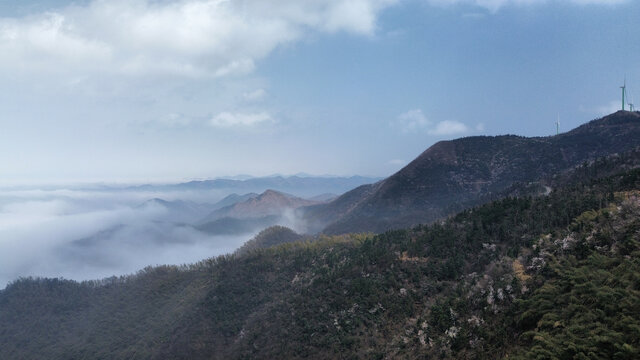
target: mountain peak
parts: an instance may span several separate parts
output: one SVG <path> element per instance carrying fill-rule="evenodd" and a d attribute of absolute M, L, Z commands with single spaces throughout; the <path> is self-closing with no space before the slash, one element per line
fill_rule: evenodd
<path fill-rule="evenodd" d="M 274 197 L 294 197 L 294 196 L 289 194 L 285 194 L 285 193 L 270 189 L 268 189 L 263 192 L 263 193 L 259 195 L 259 198 Z"/>
<path fill-rule="evenodd" d="M 587 132 L 588 131 L 594 131 L 601 130 L 604 128 L 615 128 L 619 130 L 623 130 L 626 128 L 633 128 L 635 123 L 640 123 L 640 112 L 635 112 L 619 110 L 619 111 L 591 121 L 576 128 L 566 133 L 559 135 L 563 135 Z"/>
<path fill-rule="evenodd" d="M 295 209 L 299 207 L 317 204 L 319 202 L 304 199 L 288 194 L 274 190 L 268 189 L 261 194 L 216 210 L 201 222 L 206 222 L 211 221 L 225 217 L 243 219 L 277 215 L 279 216 L 288 209 Z"/>
<path fill-rule="evenodd" d="M 559 136 L 530 138 L 512 135 L 468 137 L 436 143 L 398 172 L 377 184 L 354 189 L 328 204 L 305 209 L 305 216 L 309 222 L 316 222 L 319 217 L 329 223 L 324 232 L 337 233 L 370 231 L 377 232 L 431 222 L 466 207 L 472 206 L 492 197 L 516 183 L 538 181 L 548 176 L 566 171 L 584 162 L 600 157 L 628 151 L 640 146 L 640 112 L 619 111 L 590 122 Z"/>

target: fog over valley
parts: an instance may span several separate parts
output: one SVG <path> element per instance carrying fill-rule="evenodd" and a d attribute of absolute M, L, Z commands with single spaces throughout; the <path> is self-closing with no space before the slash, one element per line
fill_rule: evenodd
<path fill-rule="evenodd" d="M 351 178 L 273 177 L 244 180 L 225 180 L 166 185 L 124 186 L 113 187 L 93 185 L 89 186 L 32 188 L 7 188 L 0 190 L 0 289 L 20 277 L 60 277 L 76 280 L 86 280 L 130 274 L 151 265 L 194 263 L 203 259 L 232 252 L 265 227 L 276 224 L 287 226 L 302 232 L 305 227 L 286 204 L 279 207 L 268 202 L 259 206 L 270 208 L 269 214 L 259 207 L 253 215 L 251 206 L 257 206 L 256 201 L 244 203 L 257 197 L 271 186 L 286 192 L 269 191 L 264 194 L 276 194 L 300 201 L 291 203 L 291 207 L 321 202 L 360 183 L 373 182 L 375 178 Z M 323 200 L 304 200 L 288 193 L 313 198 L 318 195 Z M 242 202 L 240 209 L 229 207 Z"/>
<path fill-rule="evenodd" d="M 95 193 L 68 191 L 51 191 L 17 192 L 5 191 L 0 194 L 0 272 L 0 288 L 20 276 L 62 277 L 77 280 L 86 280 L 131 273 L 148 265 L 163 264 L 178 264 L 194 262 L 206 257 L 231 252 L 251 237 L 250 233 L 237 236 L 211 236 L 183 224 L 175 223 L 165 220 L 169 210 L 157 205 L 140 206 L 140 193 L 99 192 Z"/>

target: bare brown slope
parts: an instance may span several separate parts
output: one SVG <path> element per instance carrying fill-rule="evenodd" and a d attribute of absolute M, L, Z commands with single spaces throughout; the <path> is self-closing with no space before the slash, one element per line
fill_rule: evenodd
<path fill-rule="evenodd" d="M 239 219 L 252 218 L 256 218 L 275 215 L 280 216 L 286 209 L 295 209 L 302 206 L 308 206 L 316 204 L 318 202 L 304 199 L 272 190 L 267 190 L 260 195 L 217 210 L 208 215 L 202 222 L 212 221 L 226 217 Z"/>

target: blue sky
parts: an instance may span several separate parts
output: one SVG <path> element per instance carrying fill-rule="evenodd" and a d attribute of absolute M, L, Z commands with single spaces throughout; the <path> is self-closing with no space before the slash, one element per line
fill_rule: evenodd
<path fill-rule="evenodd" d="M 110 182 L 176 181 L 240 174 L 264 175 L 282 173 L 390 175 L 435 142 L 463 136 L 513 134 L 541 137 L 555 133 L 555 120 L 559 115 L 563 131 L 620 108 L 620 88 L 625 77 L 632 100 L 640 103 L 640 3 L 632 0 L 283 0 L 184 0 L 36 1 L 0 0 L 0 184 L 103 181 Z"/>

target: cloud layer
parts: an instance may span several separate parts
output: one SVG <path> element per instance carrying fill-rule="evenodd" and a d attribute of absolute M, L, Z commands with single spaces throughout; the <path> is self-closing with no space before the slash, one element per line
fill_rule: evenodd
<path fill-rule="evenodd" d="M 222 112 L 211 119 L 210 125 L 214 127 L 224 128 L 241 127 L 251 127 L 263 123 L 273 121 L 272 117 L 266 112 L 254 113 L 240 113 Z"/>
<path fill-rule="evenodd" d="M 8 73 L 39 71 L 85 75 L 98 71 L 126 75 L 154 75 L 159 74 L 195 77 L 222 77 L 253 72 L 257 62 L 279 47 L 296 42 L 313 32 L 331 33 L 344 32 L 368 37 L 375 33 L 377 20 L 381 12 L 400 0 L 283 0 L 277 1 L 251 0 L 189 0 L 169 1 L 147 0 L 93 0 L 84 5 L 72 5 L 49 12 L 18 18 L 0 18 L 0 66 Z M 553 0 L 425 0 L 430 4 L 438 6 L 461 4 L 473 5 L 495 11 L 507 5 L 533 5 L 551 2 Z M 564 2 L 582 5 L 613 5 L 627 2 L 629 0 L 564 0 Z"/>
<path fill-rule="evenodd" d="M 99 191 L 95 192 L 64 190 L 51 191 L 32 190 L 28 191 L 0 191 L 0 288 L 21 276 L 63 277 L 78 280 L 86 280 L 133 273 L 149 265 L 193 263 L 207 257 L 232 252 L 250 238 L 252 234 L 237 236 L 211 236 L 179 223 L 175 215 L 162 206 L 152 203 L 139 204 L 147 197 L 161 195 L 146 192 Z M 169 197 L 183 194 L 163 194 Z"/>
<path fill-rule="evenodd" d="M 271 2 L 256 0 L 241 0 L 235 1 L 211 0 L 156 1 L 150 0 L 95 0 L 84 6 L 69 6 L 56 11 L 17 19 L 5 18 L 0 20 L 0 64 L 5 71 L 64 71 L 75 74 L 99 71 L 129 75 L 164 74 L 195 77 L 199 76 L 220 77 L 251 72 L 258 61 L 280 46 L 295 42 L 310 32 L 344 32 L 367 36 L 374 34 L 378 13 L 396 0 L 353 0 L 349 1 L 315 0 L 302 1 L 290 0 Z"/>

